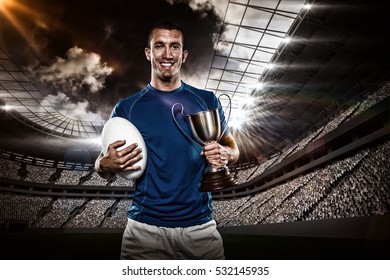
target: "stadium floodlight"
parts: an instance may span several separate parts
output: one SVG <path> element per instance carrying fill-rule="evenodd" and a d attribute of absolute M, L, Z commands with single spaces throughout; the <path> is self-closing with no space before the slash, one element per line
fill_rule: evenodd
<path fill-rule="evenodd" d="M 92 137 L 84 139 L 83 141 L 86 142 L 97 145 L 101 146 L 102 141 L 100 136 L 98 137 Z"/>
<path fill-rule="evenodd" d="M 311 4 L 306 4 L 302 7 L 304 7 L 304 9 L 309 10 L 313 7 L 312 6 Z"/>
<path fill-rule="evenodd" d="M 239 108 L 237 112 L 232 118 L 229 123 L 230 123 L 231 127 L 236 129 L 239 130 L 241 129 L 243 125 L 247 120 L 247 111 L 243 108 Z"/>
<path fill-rule="evenodd" d="M 12 106 L 8 105 L 5 105 L 1 107 L 6 111 L 8 111 L 12 109 Z"/>
<path fill-rule="evenodd" d="M 252 106 L 254 105 L 255 98 L 252 96 L 248 96 L 242 103 L 242 105 L 243 107 Z"/>
<path fill-rule="evenodd" d="M 289 37 L 285 37 L 283 40 L 284 43 L 287 44 L 291 42 L 291 38 Z"/>
<path fill-rule="evenodd" d="M 254 88 L 256 91 L 260 91 L 264 89 L 264 83 L 260 82 L 256 83 L 256 84 Z"/>
<path fill-rule="evenodd" d="M 268 70 L 269 69 L 272 69 L 276 66 L 274 64 L 270 63 L 267 65 Z"/>

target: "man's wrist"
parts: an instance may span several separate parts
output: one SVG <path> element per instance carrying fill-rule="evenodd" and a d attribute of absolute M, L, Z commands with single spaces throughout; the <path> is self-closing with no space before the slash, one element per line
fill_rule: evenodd
<path fill-rule="evenodd" d="M 104 179 L 110 179 L 115 176 L 115 173 L 110 172 L 106 172 L 102 170 L 101 166 L 99 161 L 100 161 L 101 158 L 99 158 L 95 163 L 95 164 L 94 168 L 96 173 L 101 177 Z"/>
<path fill-rule="evenodd" d="M 227 155 L 227 160 L 228 164 L 232 162 L 234 160 L 233 151 L 230 147 L 226 147 Z"/>

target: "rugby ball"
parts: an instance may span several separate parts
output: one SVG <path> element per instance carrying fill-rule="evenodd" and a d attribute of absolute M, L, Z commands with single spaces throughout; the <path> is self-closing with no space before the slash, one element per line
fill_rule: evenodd
<path fill-rule="evenodd" d="M 133 165 L 141 166 L 141 169 L 136 171 L 128 171 L 120 172 L 117 174 L 126 179 L 134 180 L 140 177 L 143 173 L 146 167 L 147 159 L 147 151 L 145 143 L 143 137 L 139 131 L 131 122 L 126 119 L 119 117 L 113 117 L 107 121 L 103 128 L 101 137 L 102 151 L 105 155 L 107 152 L 108 146 L 112 143 L 118 140 L 126 140 L 125 145 L 118 148 L 117 150 L 121 150 L 130 145 L 136 142 L 142 151 L 143 158 Z"/>

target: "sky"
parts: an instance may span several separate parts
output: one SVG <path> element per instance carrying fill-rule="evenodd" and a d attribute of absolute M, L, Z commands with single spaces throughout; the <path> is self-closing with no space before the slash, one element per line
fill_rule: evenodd
<path fill-rule="evenodd" d="M 144 50 L 146 44 L 148 31 L 154 24 L 163 20 L 172 20 L 182 25 L 185 31 L 186 41 L 185 48 L 191 53 L 183 69 L 183 80 L 199 87 L 204 87 L 214 51 L 213 47 L 216 36 L 220 33 L 227 0 L 154 0 L 144 1 L 112 0 L 108 1 L 98 0 L 0 0 L 0 45 L 9 53 L 19 52 L 25 59 L 22 66 L 34 81 L 42 82 L 47 89 L 45 93 L 47 100 L 66 116 L 73 119 L 105 121 L 117 101 L 141 89 L 150 81 L 150 63 L 145 59 Z"/>

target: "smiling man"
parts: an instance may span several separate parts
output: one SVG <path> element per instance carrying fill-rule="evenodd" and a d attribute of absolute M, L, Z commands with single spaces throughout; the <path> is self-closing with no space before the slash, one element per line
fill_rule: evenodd
<path fill-rule="evenodd" d="M 183 49 L 183 44 L 182 40 L 184 39 L 180 30 L 172 29 L 173 30 L 157 28 L 150 33 L 149 40 L 149 46 L 145 50 L 146 58 L 152 63 L 151 72 L 151 80 L 150 84 L 154 87 L 163 90 L 165 89 L 170 90 L 179 88 L 181 84 L 180 77 L 180 70 L 188 55 L 188 51 Z"/>
<path fill-rule="evenodd" d="M 162 22 L 154 27 L 149 34 L 148 45 L 145 49 L 146 58 L 151 64 L 151 81 L 144 89 L 118 102 L 110 116 L 126 118 L 136 126 L 144 138 L 147 150 L 147 166 L 142 176 L 136 180 L 136 190 L 133 196 L 133 201 L 128 210 L 128 223 L 123 235 L 121 259 L 224 259 L 223 243 L 212 216 L 212 200 L 211 193 L 198 191 L 203 172 L 208 163 L 218 168 L 237 161 L 239 152 L 233 137 L 225 128 L 227 126 L 220 103 L 212 92 L 195 88 L 181 81 L 181 67 L 188 57 L 188 51 L 184 49 L 184 34 L 181 27 L 171 22 Z M 108 146 L 108 151 L 103 151 L 97 159 L 95 165 L 96 171 L 104 178 L 109 178 L 118 172 L 139 170 L 137 163 L 142 157 L 142 152 L 135 143 L 119 151 L 115 150 L 124 145 L 125 141 L 117 141 Z M 187 114 L 218 108 L 221 118 L 221 126 L 225 132 L 221 140 L 201 146 L 187 135 L 191 135 L 189 124 L 179 109 L 173 106 L 178 103 L 182 104 Z"/>

